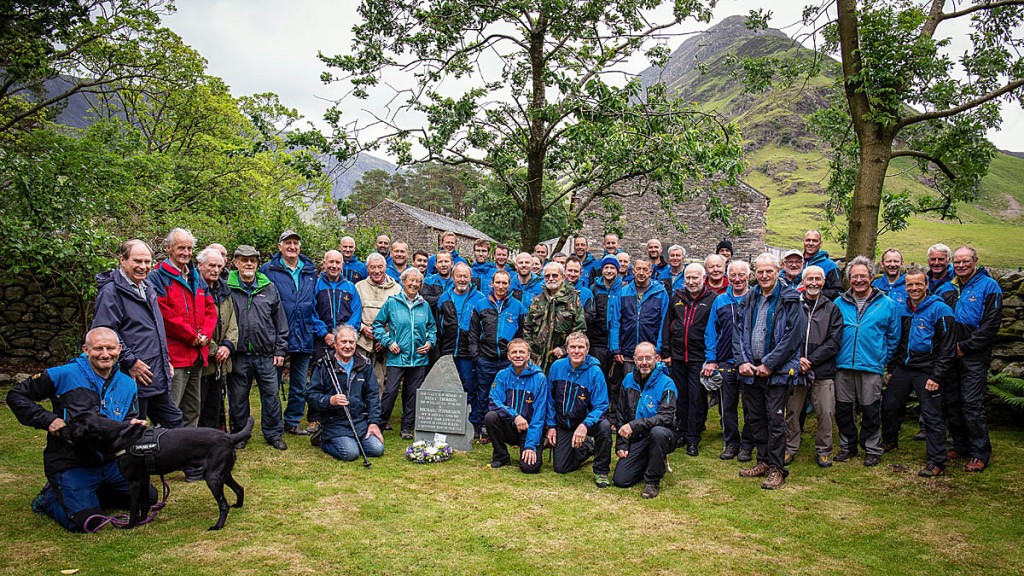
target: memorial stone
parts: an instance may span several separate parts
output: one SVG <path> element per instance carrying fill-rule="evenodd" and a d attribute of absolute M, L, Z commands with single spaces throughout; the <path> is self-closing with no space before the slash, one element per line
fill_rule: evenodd
<path fill-rule="evenodd" d="M 463 389 L 452 356 L 442 356 L 430 371 L 417 393 L 415 420 L 415 439 L 436 442 L 440 441 L 447 442 L 453 450 L 471 451 L 474 429 L 468 418 L 470 411 L 467 401 L 467 395 Z"/>

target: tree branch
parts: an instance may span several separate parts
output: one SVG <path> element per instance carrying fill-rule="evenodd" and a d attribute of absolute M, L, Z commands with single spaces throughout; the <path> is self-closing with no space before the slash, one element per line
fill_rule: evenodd
<path fill-rule="evenodd" d="M 893 151 L 889 158 L 904 157 L 911 157 L 924 159 L 934 164 L 952 181 L 956 181 L 957 177 L 941 160 L 923 152 L 912 150 L 903 150 L 901 151 Z"/>
<path fill-rule="evenodd" d="M 992 92 L 969 101 L 957 107 L 923 113 L 908 117 L 901 120 L 896 124 L 896 132 L 910 125 L 930 120 L 946 118 L 969 110 L 1020 88 L 1024 86 L 1024 78 L 1013 81 Z"/>

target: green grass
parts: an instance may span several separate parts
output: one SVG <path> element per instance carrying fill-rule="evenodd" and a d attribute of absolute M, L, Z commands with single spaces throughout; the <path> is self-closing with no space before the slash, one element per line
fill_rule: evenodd
<path fill-rule="evenodd" d="M 224 531 L 206 532 L 217 511 L 205 484 L 185 484 L 180 473 L 172 474 L 170 503 L 153 524 L 131 531 L 107 529 L 96 535 L 69 535 L 47 518 L 32 513 L 28 505 L 41 486 L 43 433 L 19 425 L 5 406 L 0 412 L 0 503 L 1 573 L 52 574 L 65 569 L 79 569 L 78 574 L 307 574 L 336 573 L 395 574 L 729 574 L 1019 574 L 1024 572 L 1020 543 L 1024 535 L 1024 431 L 994 428 L 992 468 L 978 476 L 955 469 L 946 477 L 928 482 L 915 476 L 923 461 L 924 446 L 905 437 L 900 451 L 885 456 L 877 469 L 850 462 L 822 471 L 813 464 L 813 417 L 786 487 L 773 493 L 758 489 L 759 481 L 738 478 L 740 464 L 716 459 L 722 444 L 717 417 L 710 417 L 700 457 L 690 459 L 680 451 L 670 456 L 674 472 L 663 481 L 661 497 L 647 502 L 639 498 L 640 488 L 597 490 L 588 469 L 559 477 L 547 461 L 540 475 L 527 477 L 512 467 L 487 470 L 490 450 L 484 447 L 439 465 L 414 465 L 403 460 L 403 445 L 394 433 L 386 433 L 386 454 L 368 471 L 357 463 L 338 463 L 297 437 L 288 437 L 289 451 L 275 452 L 256 437 L 239 455 L 235 475 L 246 488 L 245 507 L 232 510 Z"/>

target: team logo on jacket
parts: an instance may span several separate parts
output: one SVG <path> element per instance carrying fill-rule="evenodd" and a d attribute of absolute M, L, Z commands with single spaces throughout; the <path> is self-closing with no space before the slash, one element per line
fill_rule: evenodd
<path fill-rule="evenodd" d="M 579 400 L 584 401 L 586 400 L 586 395 L 581 393 L 578 397 Z"/>
<path fill-rule="evenodd" d="M 652 399 L 648 399 L 646 405 L 649 408 L 654 408 L 655 405 Z"/>
<path fill-rule="evenodd" d="M 343 294 L 342 299 L 347 301 L 350 300 L 350 296 L 346 293 L 347 294 Z"/>

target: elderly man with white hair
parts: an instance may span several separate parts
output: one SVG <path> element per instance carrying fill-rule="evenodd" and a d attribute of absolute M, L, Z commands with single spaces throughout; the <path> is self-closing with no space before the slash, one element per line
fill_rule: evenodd
<path fill-rule="evenodd" d="M 800 346 L 806 330 L 806 319 L 802 311 L 798 293 L 779 279 L 779 264 L 777 259 L 769 253 L 763 253 L 754 260 L 757 288 L 748 292 L 741 302 L 741 319 L 733 346 L 740 379 L 744 386 L 744 413 L 746 422 L 751 428 L 757 450 L 757 464 L 739 472 L 740 476 L 749 478 L 766 476 L 761 489 L 777 489 L 783 486 L 788 473 L 784 463 L 786 436 L 784 409 L 789 390 L 797 382 L 800 366 Z"/>
<path fill-rule="evenodd" d="M 163 242 L 169 256 L 154 271 L 149 278 L 157 296 L 164 322 L 171 364 L 174 369 L 171 381 L 172 400 L 182 411 L 185 427 L 197 427 L 200 415 L 200 383 L 202 372 L 208 361 L 208 346 L 216 327 L 218 315 L 217 307 L 207 285 L 191 262 L 195 239 L 189 231 L 174 227 Z"/>
<path fill-rule="evenodd" d="M 709 254 L 704 261 L 704 267 L 707 277 L 705 282 L 708 288 L 719 295 L 724 294 L 730 285 L 726 276 L 726 260 L 721 256 L 717 254 Z"/>
<path fill-rule="evenodd" d="M 219 428 L 227 425 L 224 410 L 224 396 L 226 380 L 232 369 L 231 356 L 235 351 L 238 339 L 238 324 L 230 294 L 223 272 L 226 266 L 226 260 L 217 246 L 211 244 L 196 256 L 197 266 L 201 275 L 208 285 L 218 311 L 218 319 L 216 328 L 211 336 L 208 364 L 204 370 L 201 385 L 200 412 L 199 427 Z"/>
<path fill-rule="evenodd" d="M 532 352 L 539 359 L 538 363 L 545 372 L 555 360 L 566 356 L 566 339 L 570 333 L 586 330 L 583 307 L 577 294 L 572 285 L 565 281 L 564 270 L 561 264 L 552 262 L 543 267 L 544 288 L 531 302 L 524 321 L 524 339 L 530 344 Z"/>
<path fill-rule="evenodd" d="M 706 357 L 705 333 L 717 294 L 707 286 L 705 268 L 700 264 L 694 263 L 687 266 L 684 272 L 685 289 L 673 291 L 664 322 L 664 344 L 661 350 L 663 361 L 670 366 L 670 374 L 679 392 L 675 426 L 677 447 L 686 444 L 686 453 L 690 456 L 698 456 L 698 449 L 708 412 L 707 393 L 700 380 Z"/>
<path fill-rule="evenodd" d="M 357 344 L 359 353 L 369 359 L 382 395 L 386 376 L 386 353 L 374 337 L 372 326 L 374 320 L 388 298 L 398 295 L 402 290 L 401 284 L 386 274 L 387 263 L 384 257 L 377 253 L 372 253 L 367 257 L 366 266 L 368 277 L 356 283 L 355 288 L 361 304 L 361 316 Z M 384 430 L 390 429 L 387 422 L 383 422 Z"/>

